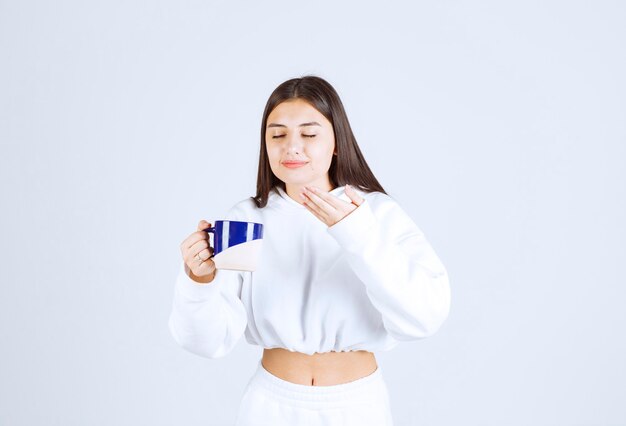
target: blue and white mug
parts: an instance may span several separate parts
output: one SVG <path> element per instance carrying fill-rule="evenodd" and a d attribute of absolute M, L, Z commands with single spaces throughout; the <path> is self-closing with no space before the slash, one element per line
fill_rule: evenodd
<path fill-rule="evenodd" d="M 212 259 L 217 269 L 223 269 L 247 271 L 254 271 L 257 266 L 263 240 L 263 224 L 254 222 L 227 220 L 216 220 L 214 226 L 204 229 L 207 232 L 213 234 L 213 246 L 214 251 Z"/>

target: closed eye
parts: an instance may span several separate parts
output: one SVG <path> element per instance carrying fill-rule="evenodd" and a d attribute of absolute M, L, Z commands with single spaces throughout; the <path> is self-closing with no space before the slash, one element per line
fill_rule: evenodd
<path fill-rule="evenodd" d="M 272 138 L 280 138 L 286 136 L 284 135 L 274 135 L 276 136 L 272 136 Z M 312 138 L 318 135 L 301 135 L 304 137 Z"/>

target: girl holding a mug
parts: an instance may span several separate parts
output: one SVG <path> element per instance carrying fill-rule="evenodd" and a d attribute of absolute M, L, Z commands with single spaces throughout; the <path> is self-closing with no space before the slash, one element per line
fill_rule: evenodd
<path fill-rule="evenodd" d="M 274 90 L 266 104 L 262 120 L 256 196 L 237 202 L 226 215 L 226 219 L 262 223 L 264 227 L 263 248 L 255 271 L 216 270 L 204 220 L 181 244 L 182 260 L 168 326 L 174 338 L 184 349 L 209 359 L 227 355 L 244 334 L 248 343 L 264 347 L 263 354 L 239 404 L 236 425 L 393 425 L 387 386 L 374 352 L 392 350 L 399 342 L 426 338 L 437 331 L 450 313 L 450 287 L 446 269 L 418 226 L 380 185 L 368 166 L 358 146 L 338 94 L 328 82 L 314 75 L 287 80 Z"/>

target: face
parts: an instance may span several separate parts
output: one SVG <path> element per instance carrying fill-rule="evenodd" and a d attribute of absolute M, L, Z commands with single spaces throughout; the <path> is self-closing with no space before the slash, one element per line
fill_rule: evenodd
<path fill-rule="evenodd" d="M 332 190 L 328 174 L 335 147 L 335 139 L 332 124 L 316 109 L 310 104 L 300 99 L 281 102 L 268 116 L 265 133 L 267 152 L 272 171 L 281 181 L 285 182 L 288 194 L 295 194 L 302 186 L 311 185 L 327 191 Z"/>

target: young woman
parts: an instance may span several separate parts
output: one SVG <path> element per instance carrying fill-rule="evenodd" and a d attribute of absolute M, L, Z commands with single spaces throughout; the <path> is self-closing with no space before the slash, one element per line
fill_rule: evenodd
<path fill-rule="evenodd" d="M 256 196 L 237 202 L 224 219 L 264 223 L 264 239 L 259 265 L 255 271 L 216 270 L 204 220 L 181 244 L 182 259 L 168 326 L 174 338 L 184 349 L 207 358 L 220 358 L 229 353 L 244 333 L 248 342 L 263 347 L 263 355 L 242 396 L 236 425 L 393 425 L 388 390 L 373 352 L 391 350 L 401 341 L 425 338 L 436 332 L 449 315 L 450 289 L 446 269 L 418 226 L 384 190 L 368 166 L 358 146 L 338 94 L 328 82 L 314 75 L 291 79 L 279 85 L 270 96 L 263 113 Z"/>

